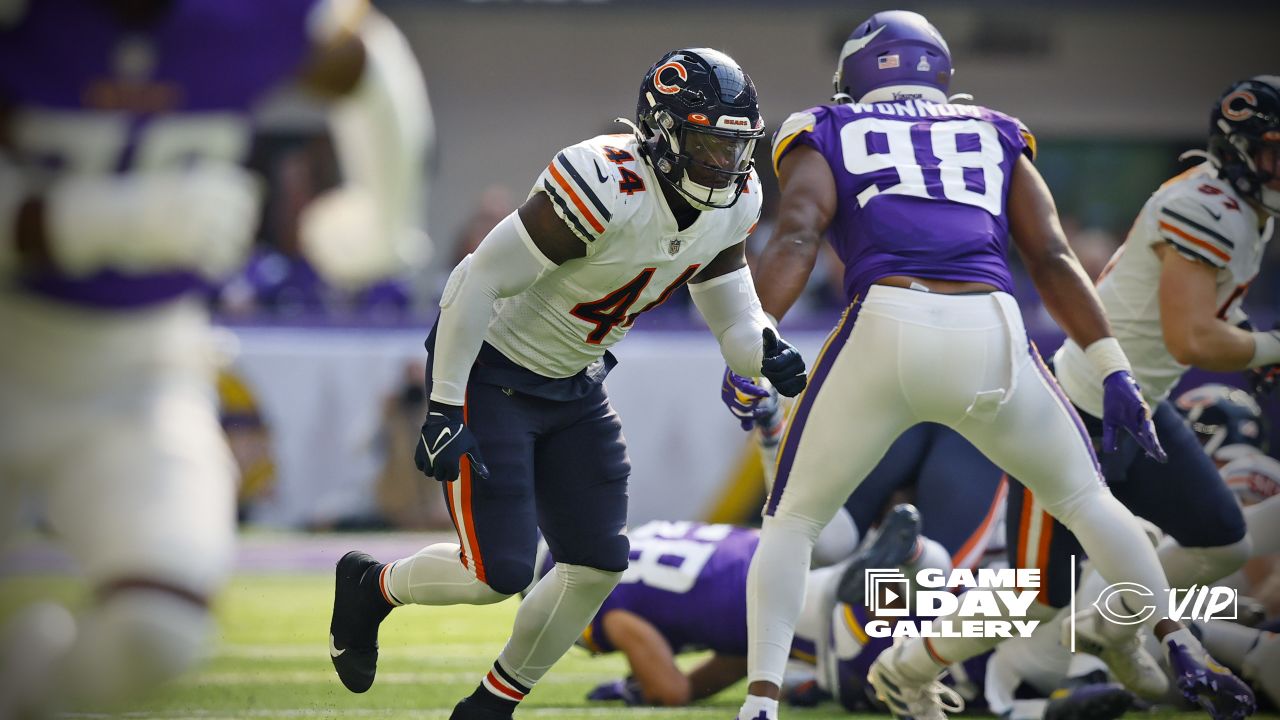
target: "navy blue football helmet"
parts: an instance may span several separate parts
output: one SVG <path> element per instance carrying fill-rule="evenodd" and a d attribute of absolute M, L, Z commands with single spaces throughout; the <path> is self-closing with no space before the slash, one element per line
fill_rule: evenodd
<path fill-rule="evenodd" d="M 1277 178 L 1277 168 L 1280 164 L 1280 76 L 1260 75 L 1233 83 L 1220 97 L 1211 109 L 1208 151 L 1218 166 L 1221 177 L 1229 181 L 1239 194 L 1258 202 L 1270 215 L 1280 215 L 1280 191 L 1266 186 Z M 1259 162 L 1264 150 L 1268 151 L 1264 165 Z"/>
<path fill-rule="evenodd" d="M 846 41 L 839 57 L 833 81 L 837 99 L 858 102 L 885 102 L 910 98 L 918 98 L 946 103 L 953 70 L 949 47 L 939 31 L 920 14 L 908 11 L 893 10 L 876 13 L 855 28 Z"/>
<path fill-rule="evenodd" d="M 1260 406 L 1246 391 L 1226 385 L 1213 383 L 1199 386 L 1180 394 L 1174 404 L 1184 416 L 1200 440 L 1206 452 L 1218 462 L 1227 462 L 1241 455 L 1259 451 L 1265 453 L 1268 447 L 1268 426 Z"/>
<path fill-rule="evenodd" d="M 764 123 L 759 111 L 756 90 L 751 80 L 733 59 L 718 51 L 706 48 L 671 50 L 648 70 L 640 87 L 636 118 L 636 131 L 644 154 L 658 176 L 680 192 L 689 203 L 699 210 L 732 207 L 744 189 L 752 168 L 752 157 L 756 142 L 764 133 Z"/>

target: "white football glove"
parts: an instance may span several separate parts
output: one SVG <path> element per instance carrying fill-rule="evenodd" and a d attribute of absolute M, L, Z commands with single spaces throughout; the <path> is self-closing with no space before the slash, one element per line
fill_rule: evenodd
<path fill-rule="evenodd" d="M 299 218 L 299 240 L 309 260 L 327 281 L 341 288 L 357 289 L 404 272 L 410 267 L 414 259 L 407 255 L 416 247 L 426 247 L 428 243 L 421 231 L 405 226 L 395 228 L 380 214 L 378 205 L 370 192 L 358 186 L 345 186 L 328 191 L 313 199 L 303 210 Z"/>
<path fill-rule="evenodd" d="M 134 273 L 187 270 L 216 281 L 238 268 L 254 236 L 260 215 L 261 187 L 255 176 L 242 168 L 230 164 L 201 163 L 187 169 L 67 178 L 52 188 L 47 198 L 46 213 L 51 254 L 60 268 L 71 275 L 85 275 L 107 268 Z"/>

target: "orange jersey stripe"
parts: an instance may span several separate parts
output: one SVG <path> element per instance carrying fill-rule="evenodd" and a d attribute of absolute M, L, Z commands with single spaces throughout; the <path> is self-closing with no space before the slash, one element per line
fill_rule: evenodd
<path fill-rule="evenodd" d="M 587 208 L 573 188 L 558 171 L 552 162 L 548 167 L 549 171 L 558 184 L 567 194 L 583 216 L 597 233 L 603 233 L 605 229 L 604 227 Z"/>
<path fill-rule="evenodd" d="M 1158 226 L 1162 229 L 1172 233 L 1208 251 L 1225 262 L 1230 261 L 1230 256 L 1207 242 L 1184 231 L 1164 221 L 1160 221 Z"/>

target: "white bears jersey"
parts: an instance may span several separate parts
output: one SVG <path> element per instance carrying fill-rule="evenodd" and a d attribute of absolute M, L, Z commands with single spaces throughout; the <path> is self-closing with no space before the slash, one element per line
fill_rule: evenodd
<path fill-rule="evenodd" d="M 1150 405 L 1165 399 L 1187 369 L 1170 354 L 1164 340 L 1160 318 L 1159 287 L 1162 265 L 1155 247 L 1167 243 L 1185 256 L 1207 264 L 1217 270 L 1217 317 L 1234 321 L 1244 318 L 1239 306 L 1248 286 L 1258 272 L 1264 251 L 1275 225 L 1271 217 L 1260 231 L 1258 215 L 1207 162 L 1184 172 L 1163 184 L 1144 205 L 1125 241 L 1104 272 L 1096 288 L 1116 336 L 1131 363 L 1134 376 Z M 1081 409 L 1099 418 L 1103 414 L 1102 380 L 1079 346 L 1068 339 L 1055 357 L 1057 378 L 1070 399 Z"/>
<path fill-rule="evenodd" d="M 633 135 L 602 135 L 566 148 L 553 158 L 530 193 L 546 192 L 560 218 L 586 244 L 587 256 L 565 262 L 519 294 L 498 300 L 484 340 L 519 365 L 545 377 L 564 378 L 583 370 L 626 334 L 638 315 L 661 304 L 725 249 L 743 241 L 755 226 L 761 209 L 761 189 L 754 171 L 738 201 L 731 208 L 703 211 L 687 229 L 679 230 L 651 168 L 641 156 Z"/>

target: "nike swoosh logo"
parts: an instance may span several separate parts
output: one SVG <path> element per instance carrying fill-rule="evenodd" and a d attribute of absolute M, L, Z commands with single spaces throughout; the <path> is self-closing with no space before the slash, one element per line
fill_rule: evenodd
<path fill-rule="evenodd" d="M 337 658 L 344 654 L 347 650 L 337 648 L 332 632 L 329 636 L 329 649 L 331 658 Z"/>
<path fill-rule="evenodd" d="M 1202 208 L 1216 220 L 1220 220 L 1223 215 L 1220 213 L 1216 213 L 1207 206 L 1201 205 Z"/>
<path fill-rule="evenodd" d="M 605 174 L 600 168 L 598 164 L 593 162 L 598 178 L 601 183 L 605 183 L 608 181 L 608 177 Z"/>
<path fill-rule="evenodd" d="M 438 455 L 454 438 L 453 432 L 451 428 L 447 427 L 441 430 L 434 443 L 434 452 L 433 449 L 433 443 L 429 443 L 424 436 L 420 434 L 421 439 L 430 464 L 434 467 L 435 463 L 435 459 Z"/>
<path fill-rule="evenodd" d="M 883 25 L 869 34 L 862 37 L 848 40 L 843 47 L 839 57 L 841 62 L 867 45 L 887 26 Z"/>

